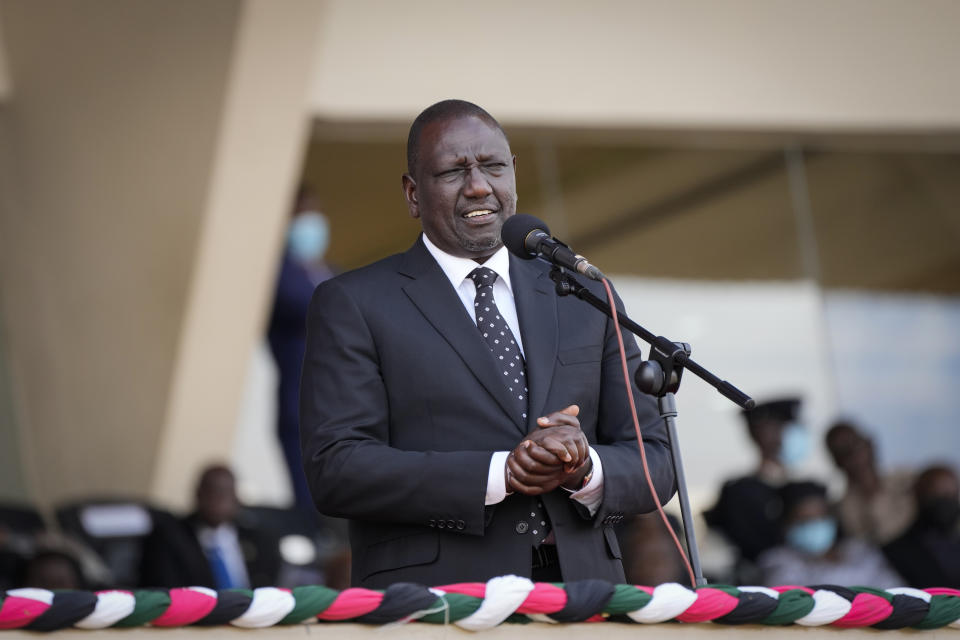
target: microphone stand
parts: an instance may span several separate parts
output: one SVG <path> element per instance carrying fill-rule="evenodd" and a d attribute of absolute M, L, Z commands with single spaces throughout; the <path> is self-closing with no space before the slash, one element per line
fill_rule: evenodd
<path fill-rule="evenodd" d="M 617 313 L 618 324 L 651 345 L 650 358 L 641 363 L 635 375 L 635 381 L 642 392 L 657 398 L 659 412 L 666 425 L 672 461 L 677 483 L 683 528 L 695 580 L 698 586 L 705 585 L 693 524 L 683 465 L 680 452 L 676 420 L 678 413 L 674 394 L 678 391 L 684 369 L 689 370 L 715 388 L 720 393 L 744 409 L 752 409 L 755 405 L 754 400 L 730 383 L 720 379 L 690 358 L 691 348 L 689 344 L 673 342 L 662 336 L 656 336 L 632 320 L 624 313 Z M 608 302 L 596 296 L 574 278 L 562 267 L 554 265 L 549 275 L 559 296 L 573 295 L 595 307 L 606 315 L 612 317 Z"/>

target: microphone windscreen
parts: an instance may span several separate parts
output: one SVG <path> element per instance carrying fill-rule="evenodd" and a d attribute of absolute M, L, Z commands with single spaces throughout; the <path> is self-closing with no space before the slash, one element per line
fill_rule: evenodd
<path fill-rule="evenodd" d="M 525 259 L 534 259 L 536 255 L 530 252 L 525 245 L 526 239 L 530 233 L 536 230 L 542 230 L 545 234 L 550 235 L 549 227 L 542 221 L 532 215 L 524 214 L 514 214 L 505 221 L 501 230 L 501 239 L 509 251 L 518 257 Z"/>

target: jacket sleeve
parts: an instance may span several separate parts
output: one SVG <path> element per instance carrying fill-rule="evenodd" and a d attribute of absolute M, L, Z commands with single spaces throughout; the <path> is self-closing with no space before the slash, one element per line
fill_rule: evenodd
<path fill-rule="evenodd" d="M 379 366 L 377 338 L 359 304 L 338 278 L 321 284 L 314 294 L 307 319 L 307 346 L 301 379 L 300 406 L 301 442 L 305 472 L 317 508 L 327 515 L 359 520 L 431 526 L 433 521 L 464 523 L 453 529 L 465 534 L 483 535 L 485 490 L 492 451 L 406 451 L 391 446 L 389 405 L 386 384 Z M 390 382 L 410 385 L 411 390 L 430 381 L 411 380 Z"/>
<path fill-rule="evenodd" d="M 597 431 L 597 442 L 594 446 L 602 461 L 604 478 L 604 496 L 600 508 L 594 517 L 596 526 L 603 524 L 607 516 L 650 512 L 656 509 L 656 499 L 662 504 L 668 501 L 676 491 L 675 475 L 673 469 L 667 432 L 653 398 L 640 392 L 634 381 L 634 375 L 643 357 L 632 334 L 623 329 L 623 340 L 627 357 L 630 387 L 637 411 L 644 449 L 650 473 L 656 492 L 656 497 L 652 494 L 645 476 L 626 390 L 615 325 L 610 319 L 606 325 L 603 359 L 601 365 L 601 384 Z M 623 313 L 623 302 L 614 293 L 618 313 Z M 606 297 L 604 290 L 597 294 Z"/>

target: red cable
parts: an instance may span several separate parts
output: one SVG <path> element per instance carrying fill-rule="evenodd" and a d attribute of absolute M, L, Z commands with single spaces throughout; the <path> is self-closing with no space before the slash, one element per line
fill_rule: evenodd
<path fill-rule="evenodd" d="M 621 329 L 619 325 L 617 311 L 612 290 L 608 280 L 604 277 L 602 281 L 606 290 L 608 301 L 610 305 L 613 323 L 616 330 L 625 385 L 641 457 L 644 474 L 658 511 L 664 524 L 679 552 L 689 576 L 692 588 L 696 590 L 697 586 L 692 567 L 682 546 L 673 529 L 657 496 L 656 490 L 650 473 L 646 456 L 636 408 L 631 386 L 629 373 Z"/>

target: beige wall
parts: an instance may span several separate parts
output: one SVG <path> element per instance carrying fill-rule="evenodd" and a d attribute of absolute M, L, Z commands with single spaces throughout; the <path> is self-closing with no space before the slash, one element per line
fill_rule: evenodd
<path fill-rule="evenodd" d="M 313 2 L 285 2 L 282 7 L 263 0 L 154 1 L 150 0 L 90 0 L 81 3 L 2 0 L 0 11 L 13 90 L 0 115 L 0 282 L 24 464 L 33 497 L 44 504 L 91 493 L 122 493 L 180 500 L 179 476 L 192 476 L 197 458 L 224 457 L 229 449 L 242 369 L 257 336 L 289 192 L 294 184 L 305 124 L 306 64 L 318 18 Z M 261 82 L 264 90 L 251 97 L 252 82 Z"/>
<path fill-rule="evenodd" d="M 3 26 L 2 19 L 0 19 L 0 104 L 2 104 L 9 96 L 11 90 L 9 74 L 7 66 Z"/>
<path fill-rule="evenodd" d="M 481 7 L 468 3 L 326 0 L 311 104 L 321 119 L 407 121 L 427 104 L 448 97 L 461 97 L 481 103 L 505 123 L 585 126 L 825 130 L 960 128 L 960 85 L 954 79 L 960 60 L 960 3 L 950 0 L 724 0 L 678 0 L 601 0 L 587 4 L 578 0 L 490 1 Z"/>

